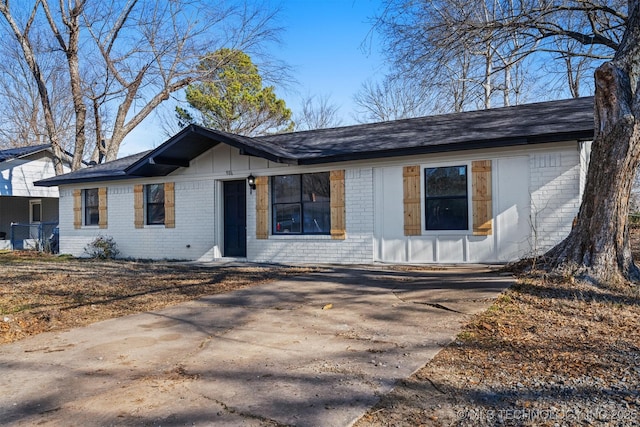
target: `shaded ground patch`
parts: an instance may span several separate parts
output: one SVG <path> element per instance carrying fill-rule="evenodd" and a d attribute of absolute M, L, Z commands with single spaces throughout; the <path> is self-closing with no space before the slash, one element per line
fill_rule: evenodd
<path fill-rule="evenodd" d="M 61 330 L 85 325 L 107 319 L 140 312 L 155 310 L 204 296 L 227 292 L 298 274 L 312 272 L 312 268 L 268 266 L 227 266 L 201 267 L 176 263 L 162 263 L 123 261 L 104 261 L 64 258 L 31 252 L 0 252 L 0 343 L 11 342 L 46 331 Z"/>

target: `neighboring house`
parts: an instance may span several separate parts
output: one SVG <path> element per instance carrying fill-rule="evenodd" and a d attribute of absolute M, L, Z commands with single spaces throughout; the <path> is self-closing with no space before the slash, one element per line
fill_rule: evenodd
<path fill-rule="evenodd" d="M 84 247 L 98 235 L 113 236 L 123 256 L 133 258 L 208 260 L 227 257 L 264 262 L 360 263 L 383 262 L 416 263 L 485 263 L 510 261 L 548 249 L 567 235 L 579 207 L 594 126 L 593 98 L 583 98 L 387 122 L 259 137 L 245 137 L 190 125 L 154 150 L 38 182 L 42 186 L 60 186 L 60 252 L 82 256 Z M 247 185 L 255 176 L 255 189 Z"/>
<path fill-rule="evenodd" d="M 33 182 L 39 180 L 54 177 L 55 173 L 52 153 L 50 144 L 0 150 L 0 249 L 11 248 L 11 223 L 36 226 L 41 223 L 54 223 L 58 221 L 58 188 L 52 188 L 34 187 Z M 66 166 L 65 171 L 71 170 Z"/>

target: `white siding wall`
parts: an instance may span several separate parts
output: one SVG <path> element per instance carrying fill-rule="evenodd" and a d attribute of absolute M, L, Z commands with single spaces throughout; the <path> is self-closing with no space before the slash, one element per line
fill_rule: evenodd
<path fill-rule="evenodd" d="M 491 152 L 459 153 L 415 158 L 398 165 L 374 168 L 375 198 L 375 238 L 374 259 L 382 262 L 419 263 L 468 263 L 503 262 L 542 253 L 565 238 L 571 229 L 571 223 L 579 208 L 581 191 L 581 168 L 586 167 L 581 161 L 577 143 L 570 143 L 531 147 L 527 150 L 519 149 L 506 149 L 502 152 Z M 428 231 L 424 229 L 424 188 L 422 188 L 422 204 L 421 209 L 423 232 L 418 236 L 405 236 L 403 226 L 403 187 L 402 166 L 407 165 L 421 165 L 421 187 L 424 187 L 424 167 L 468 165 L 469 182 L 471 178 L 470 163 L 474 160 L 492 160 L 493 230 L 490 236 L 474 236 L 471 231 Z M 470 205 L 469 212 L 470 221 L 472 213 Z"/>
<path fill-rule="evenodd" d="M 30 223 L 30 200 L 40 200 L 42 207 L 42 222 L 58 222 L 58 187 L 37 187 L 32 183 L 39 180 L 55 176 L 54 165 L 49 153 L 41 152 L 24 158 L 8 160 L 0 163 L 0 231 L 7 233 L 9 239 L 12 222 L 21 223 Z M 65 166 L 65 171 L 70 170 Z M 4 246 L 8 245 L 5 240 Z"/>
<path fill-rule="evenodd" d="M 55 176 L 54 166 L 52 160 L 47 157 L 42 157 L 30 159 L 15 159 L 0 163 L 0 196 L 7 196 L 34 197 L 58 197 L 58 189 L 55 187 L 35 187 L 32 182 Z"/>
<path fill-rule="evenodd" d="M 273 175 L 287 173 L 303 173 L 305 169 L 293 168 L 259 159 L 240 156 L 236 150 L 224 145 L 220 145 L 191 162 L 192 166 L 177 172 L 163 180 L 175 182 L 175 204 L 176 228 L 167 230 L 162 226 L 147 226 L 143 229 L 134 229 L 133 184 L 163 182 L 157 179 L 145 181 L 138 180 L 85 184 L 82 188 L 108 187 L 108 229 L 100 229 L 96 226 L 73 229 L 73 188 L 68 185 L 60 190 L 60 231 L 61 237 L 60 252 L 83 256 L 85 246 L 99 235 L 114 237 L 123 257 L 151 259 L 174 259 L 211 260 L 222 256 L 222 199 L 221 181 L 227 179 L 243 179 L 250 173 L 257 175 Z M 345 184 L 347 237 L 343 240 L 333 240 L 328 236 L 271 236 L 266 240 L 256 240 L 255 235 L 255 192 L 247 194 L 247 259 L 252 261 L 284 263 L 309 262 L 360 263 L 372 261 L 373 199 L 372 168 L 345 169 Z"/>

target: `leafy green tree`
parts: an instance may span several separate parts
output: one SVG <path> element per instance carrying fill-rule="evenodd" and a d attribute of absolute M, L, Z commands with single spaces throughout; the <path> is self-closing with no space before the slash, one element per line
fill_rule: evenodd
<path fill-rule="evenodd" d="M 224 48 L 204 56 L 200 62 L 201 71 L 209 76 L 206 80 L 189 85 L 186 89 L 186 99 L 191 107 L 189 110 L 180 107 L 176 107 L 176 115 L 181 126 L 193 123 L 207 127 L 232 133 L 249 136 L 291 131 L 294 127 L 291 110 L 287 108 L 284 100 L 278 99 L 273 86 L 263 87 L 263 82 L 256 65 L 253 64 L 249 56 L 242 51 Z"/>

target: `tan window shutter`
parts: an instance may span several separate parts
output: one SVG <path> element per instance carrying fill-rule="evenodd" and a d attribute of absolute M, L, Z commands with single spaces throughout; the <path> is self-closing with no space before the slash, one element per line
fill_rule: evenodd
<path fill-rule="evenodd" d="M 404 236 L 421 235 L 422 231 L 421 218 L 422 218 L 420 210 L 421 206 L 420 193 L 420 166 L 405 166 L 403 169 L 403 193 L 404 215 Z"/>
<path fill-rule="evenodd" d="M 492 164 L 491 160 L 472 161 L 472 176 L 473 230 L 473 235 L 492 235 Z"/>
<path fill-rule="evenodd" d="M 144 186 L 140 184 L 134 186 L 134 222 L 135 228 L 144 228 Z"/>
<path fill-rule="evenodd" d="M 82 190 L 76 188 L 73 192 L 74 227 L 76 229 L 80 229 L 82 226 Z"/>
<path fill-rule="evenodd" d="M 268 222 L 269 214 L 269 189 L 268 185 L 269 179 L 265 176 L 257 177 L 255 182 L 256 184 L 256 239 L 268 239 L 269 231 L 269 226 Z"/>
<path fill-rule="evenodd" d="M 99 207 L 99 219 L 98 224 L 101 229 L 107 229 L 107 187 L 101 187 L 98 189 L 99 201 L 98 199 Z"/>
<path fill-rule="evenodd" d="M 335 170 L 330 172 L 330 204 L 331 238 L 335 240 L 344 240 L 346 237 L 346 223 L 345 200 L 345 170 Z"/>
<path fill-rule="evenodd" d="M 168 182 L 164 184 L 164 193 L 165 199 L 164 203 L 165 211 L 165 228 L 175 228 L 175 184 L 172 182 Z"/>

